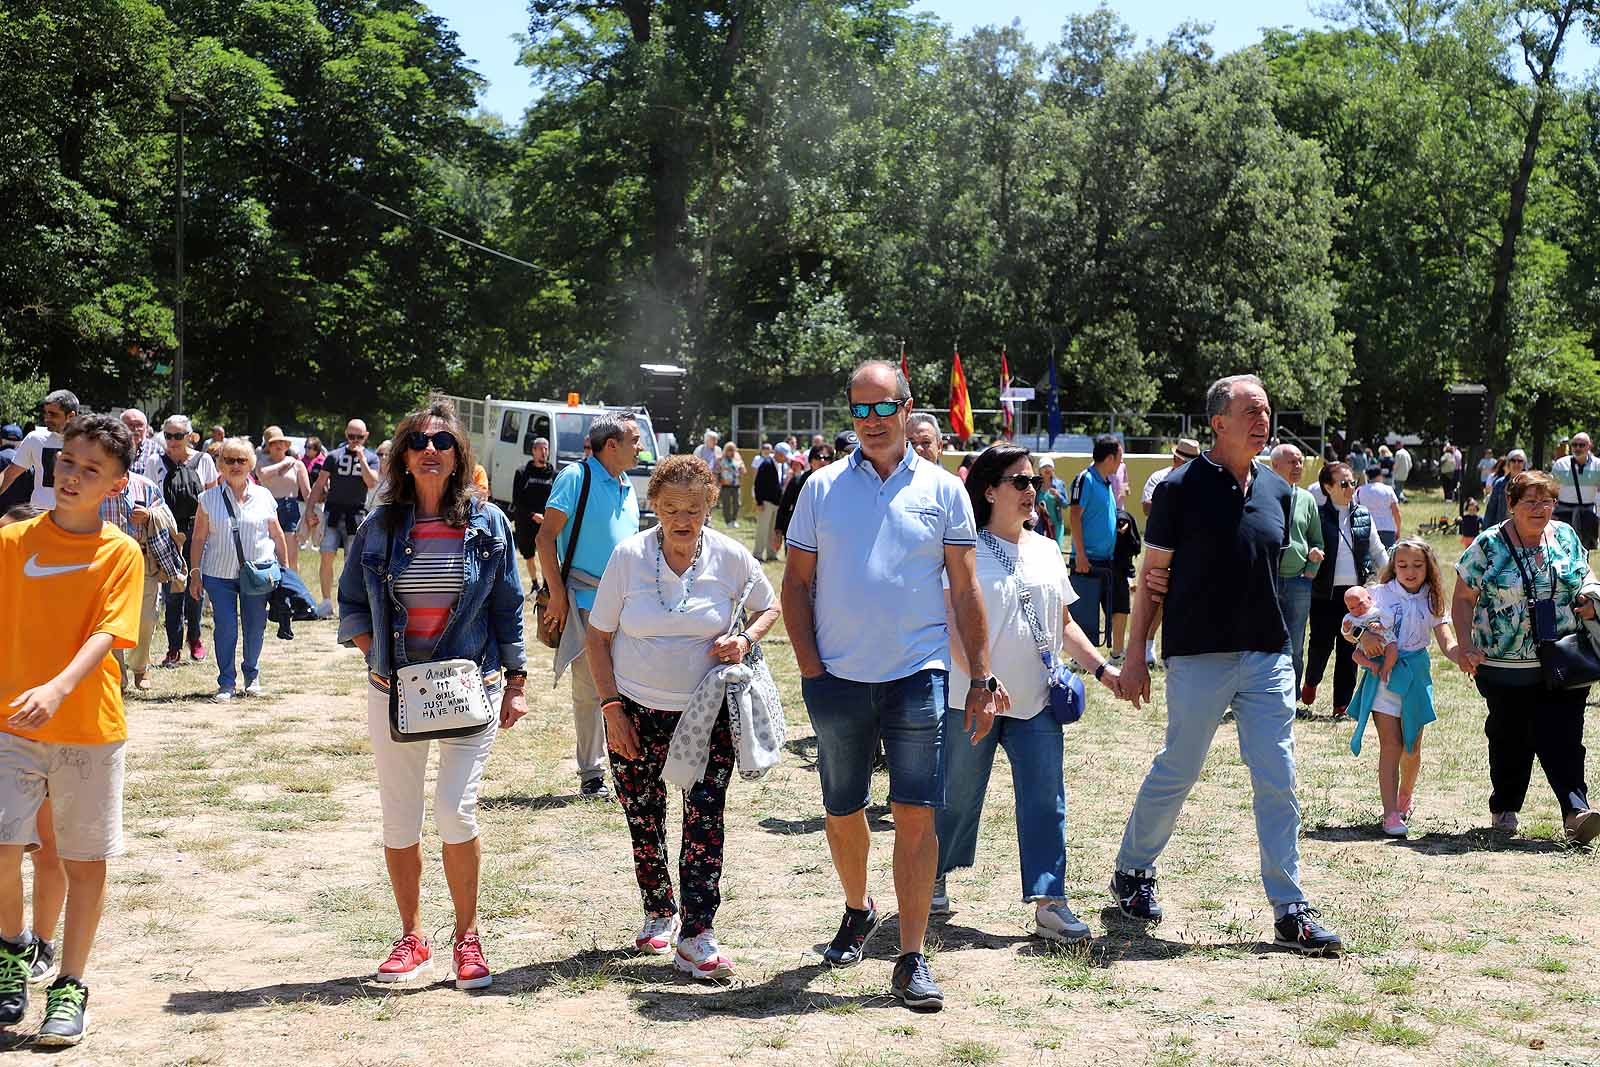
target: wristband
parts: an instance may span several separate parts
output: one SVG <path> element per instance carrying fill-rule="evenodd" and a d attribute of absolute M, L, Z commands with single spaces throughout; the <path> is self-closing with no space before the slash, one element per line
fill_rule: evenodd
<path fill-rule="evenodd" d="M 602 700 L 599 705 L 602 711 L 607 707 L 614 704 L 620 707 L 625 705 L 623 701 L 619 696 L 612 696 Z"/>
<path fill-rule="evenodd" d="M 1094 677 L 1096 681 L 1100 681 L 1108 665 L 1108 661 L 1103 661 L 1095 668 Z"/>

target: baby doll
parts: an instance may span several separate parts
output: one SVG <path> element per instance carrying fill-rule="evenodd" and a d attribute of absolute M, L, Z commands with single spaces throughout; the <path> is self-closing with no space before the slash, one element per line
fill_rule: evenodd
<path fill-rule="evenodd" d="M 1378 674 L 1386 682 L 1398 658 L 1399 651 L 1392 619 L 1385 619 L 1382 612 L 1375 607 L 1371 590 L 1364 586 L 1351 586 L 1345 593 L 1344 598 L 1348 613 L 1342 621 L 1341 627 L 1344 633 L 1357 642 L 1352 657 L 1355 663 Z M 1361 639 L 1365 636 L 1376 638 L 1382 645 L 1382 663 L 1378 663 L 1368 655 Z"/>

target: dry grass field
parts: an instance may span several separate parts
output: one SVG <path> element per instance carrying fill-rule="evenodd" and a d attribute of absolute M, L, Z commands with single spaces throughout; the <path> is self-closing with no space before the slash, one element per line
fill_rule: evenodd
<path fill-rule="evenodd" d="M 787 761 L 763 781 L 732 786 L 720 938 L 739 968 L 735 981 L 707 988 L 629 950 L 641 913 L 620 809 L 577 799 L 566 685 L 552 691 L 545 654 L 531 667 L 529 717 L 498 741 L 484 785 L 483 927 L 494 987 L 469 995 L 442 981 L 395 989 L 367 980 L 397 932 L 384 869 L 359 655 L 333 644 L 333 623 L 300 624 L 294 643 L 267 638 L 263 699 L 211 705 L 212 664 L 155 672 L 156 693 L 129 703 L 128 856 L 113 864 L 111 899 L 94 960 L 91 1037 L 67 1061 L 114 1064 L 783 1064 L 870 1067 L 1012 1064 L 1387 1064 L 1600 1066 L 1600 859 L 1562 844 L 1555 802 L 1537 769 L 1518 838 L 1489 833 L 1482 703 L 1463 677 L 1438 665 L 1441 722 L 1430 729 L 1412 839 L 1394 843 L 1379 836 L 1374 741 L 1359 760 L 1348 753 L 1349 725 L 1323 719 L 1297 724 L 1305 884 L 1351 951 L 1340 961 L 1305 960 L 1270 947 L 1271 917 L 1258 880 L 1248 778 L 1226 724 L 1161 867 L 1166 923 L 1148 933 L 1119 923 L 1104 890 L 1123 822 L 1163 732 L 1160 672 L 1153 707 L 1137 712 L 1098 693 L 1067 739 L 1071 901 L 1096 932 L 1087 950 L 1055 951 L 1030 935 L 1031 909 L 1020 902 L 1009 772 L 1001 755 L 991 787 L 978 868 L 951 877 L 956 914 L 933 926 L 929 956 L 949 1002 L 941 1015 L 912 1015 L 887 995 L 895 935 L 892 918 L 865 965 L 836 975 L 821 965 L 815 949 L 833 935 L 842 903 L 824 839 L 812 739 L 787 644 L 770 642 L 793 737 Z M 889 810 L 874 806 L 873 888 L 891 911 Z M 430 826 L 425 894 L 429 922 L 448 938 L 449 909 Z M 1436 499 L 1407 507 L 1409 524 L 1445 510 Z M 1438 542 L 1447 561 L 1458 555 L 1453 538 Z"/>

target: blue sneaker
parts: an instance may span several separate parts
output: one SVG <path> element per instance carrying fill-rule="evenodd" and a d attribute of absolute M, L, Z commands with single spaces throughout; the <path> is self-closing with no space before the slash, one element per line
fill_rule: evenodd
<path fill-rule="evenodd" d="M 893 992 L 907 1007 L 924 1012 L 936 1012 L 942 1009 L 944 1002 L 943 992 L 932 979 L 924 954 L 915 952 L 901 955 L 895 965 L 891 984 Z"/>

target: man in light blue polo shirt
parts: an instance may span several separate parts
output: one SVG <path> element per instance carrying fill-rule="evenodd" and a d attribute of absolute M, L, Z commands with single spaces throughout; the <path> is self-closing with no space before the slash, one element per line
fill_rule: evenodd
<path fill-rule="evenodd" d="M 892 364 L 872 360 L 854 370 L 847 392 L 859 447 L 852 455 L 814 472 L 803 487 L 787 530 L 788 557 L 782 588 L 783 611 L 802 680 L 802 691 L 818 742 L 818 760 L 830 851 L 846 897 L 845 917 L 823 958 L 835 968 L 858 964 L 881 919 L 866 889 L 870 835 L 865 816 L 874 757 L 881 737 L 887 757 L 895 825 L 895 882 L 901 947 L 891 982 L 894 993 L 915 1010 L 939 1010 L 944 1000 L 922 953 L 938 853 L 933 810 L 945 806 L 943 736 L 951 636 L 946 624 L 945 579 L 973 681 L 972 689 L 951 702 L 966 709 L 966 726 L 981 739 L 991 727 L 998 685 L 990 673 L 985 612 L 975 573 L 976 525 L 963 483 L 909 448 L 907 424 L 912 399 L 906 378 Z"/>
<path fill-rule="evenodd" d="M 1122 443 L 1115 437 L 1108 434 L 1095 439 L 1091 465 L 1075 477 L 1070 488 L 1068 517 L 1072 535 L 1071 583 L 1078 598 L 1068 611 L 1092 642 L 1099 644 L 1102 638 L 1101 619 L 1105 621 L 1104 634 L 1109 637 L 1115 602 L 1111 582 L 1118 579 L 1113 572 L 1117 507 L 1111 480 L 1122 461 Z"/>
<path fill-rule="evenodd" d="M 570 667 L 578 772 L 583 796 L 604 801 L 611 797 L 604 778 L 607 755 L 606 735 L 597 692 L 583 652 L 588 613 L 592 609 L 597 585 L 616 545 L 639 531 L 639 503 L 626 472 L 636 465 L 641 446 L 639 427 L 630 413 L 601 415 L 591 424 L 587 441 L 593 453 L 580 463 L 569 464 L 557 476 L 547 501 L 535 549 L 551 597 L 545 611 L 546 626 L 563 632 L 556 659 L 556 681 L 564 668 Z M 572 525 L 579 526 L 569 577 L 563 582 L 562 563 L 567 559 Z M 589 480 L 587 499 L 582 496 L 585 469 Z M 582 506 L 581 525 L 575 518 Z"/>

